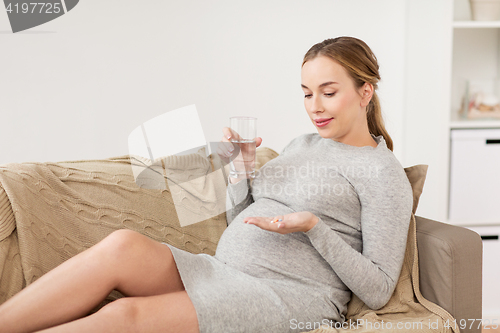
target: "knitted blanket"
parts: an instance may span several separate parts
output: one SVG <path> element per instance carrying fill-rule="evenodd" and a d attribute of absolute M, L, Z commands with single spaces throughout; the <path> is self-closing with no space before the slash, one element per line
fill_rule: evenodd
<path fill-rule="evenodd" d="M 168 185 L 160 189 L 140 188 L 134 180 L 132 165 L 143 165 L 143 162 L 126 155 L 107 159 L 72 161 L 52 163 L 15 163 L 0 165 L 0 304 L 47 272 L 73 256 L 97 243 L 113 231 L 122 228 L 133 229 L 158 241 L 165 242 L 190 252 L 214 254 L 218 240 L 226 227 L 225 212 L 201 222 L 185 226 L 180 225 Z M 395 292 L 387 305 L 376 311 L 370 309 L 354 295 L 348 307 L 347 322 L 343 328 L 327 327 L 304 327 L 304 331 L 317 333 L 338 332 L 459 332 L 443 326 L 447 319 L 452 323 L 453 317 L 440 307 L 424 299 L 419 290 L 418 256 L 416 244 L 415 220 L 412 214 L 404 264 Z M 164 160 L 164 166 L 172 175 L 201 170 L 208 173 L 217 169 L 219 161 L 200 153 L 170 157 Z M 279 154 L 268 148 L 258 148 L 257 153 L 257 168 Z M 114 290 L 93 312 L 110 302 L 124 296 Z M 204 184 L 199 184 L 199 191 L 203 193 Z"/>

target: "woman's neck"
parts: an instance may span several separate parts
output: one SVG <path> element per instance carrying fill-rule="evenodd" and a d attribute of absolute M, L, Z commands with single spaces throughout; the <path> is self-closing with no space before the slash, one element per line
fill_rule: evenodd
<path fill-rule="evenodd" d="M 332 140 L 340 142 L 349 145 L 359 147 L 369 146 L 374 147 L 374 148 L 378 146 L 378 144 L 368 131 L 367 131 L 360 135 L 353 136 L 346 138 L 345 138 L 338 140 L 331 138 Z"/>

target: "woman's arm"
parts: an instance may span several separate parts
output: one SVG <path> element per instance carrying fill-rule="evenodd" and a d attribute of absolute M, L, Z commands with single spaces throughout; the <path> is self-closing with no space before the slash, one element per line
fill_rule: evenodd
<path fill-rule="evenodd" d="M 237 215 L 252 203 L 255 202 L 251 193 L 251 183 L 250 179 L 244 179 L 234 183 L 231 182 L 231 177 L 227 180 L 229 180 L 226 194 L 226 212 L 227 226 L 231 223 Z"/>
<path fill-rule="evenodd" d="M 314 247 L 329 264 L 346 286 L 368 306 L 373 309 L 378 309 L 384 306 L 390 299 L 398 281 L 403 262 L 412 206 L 412 190 L 403 169 L 387 168 L 380 171 L 377 176 L 370 179 L 358 193 L 361 205 L 362 254 L 355 250 L 340 237 L 338 233 L 330 228 L 325 221 L 319 218 L 315 226 L 306 232 Z"/>

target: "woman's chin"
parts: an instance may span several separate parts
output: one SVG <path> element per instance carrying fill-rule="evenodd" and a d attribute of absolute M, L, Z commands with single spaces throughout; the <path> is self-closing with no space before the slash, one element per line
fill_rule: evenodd
<path fill-rule="evenodd" d="M 318 130 L 318 134 L 323 138 L 328 139 L 332 138 L 331 137 L 327 131 Z"/>

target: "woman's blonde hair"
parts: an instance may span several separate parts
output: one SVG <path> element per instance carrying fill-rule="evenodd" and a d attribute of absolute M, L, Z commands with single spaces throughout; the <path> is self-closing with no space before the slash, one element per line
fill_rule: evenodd
<path fill-rule="evenodd" d="M 376 91 L 380 77 L 377 59 L 367 44 L 361 40 L 353 37 L 338 37 L 331 39 L 327 39 L 312 46 L 305 55 L 302 65 L 308 61 L 320 56 L 326 56 L 342 65 L 353 80 L 357 88 L 361 88 L 366 82 L 372 84 Z M 385 128 L 378 97 L 375 90 L 367 108 L 367 119 L 369 131 L 376 136 L 382 135 L 386 142 L 388 148 L 393 151 L 393 141 Z"/>

